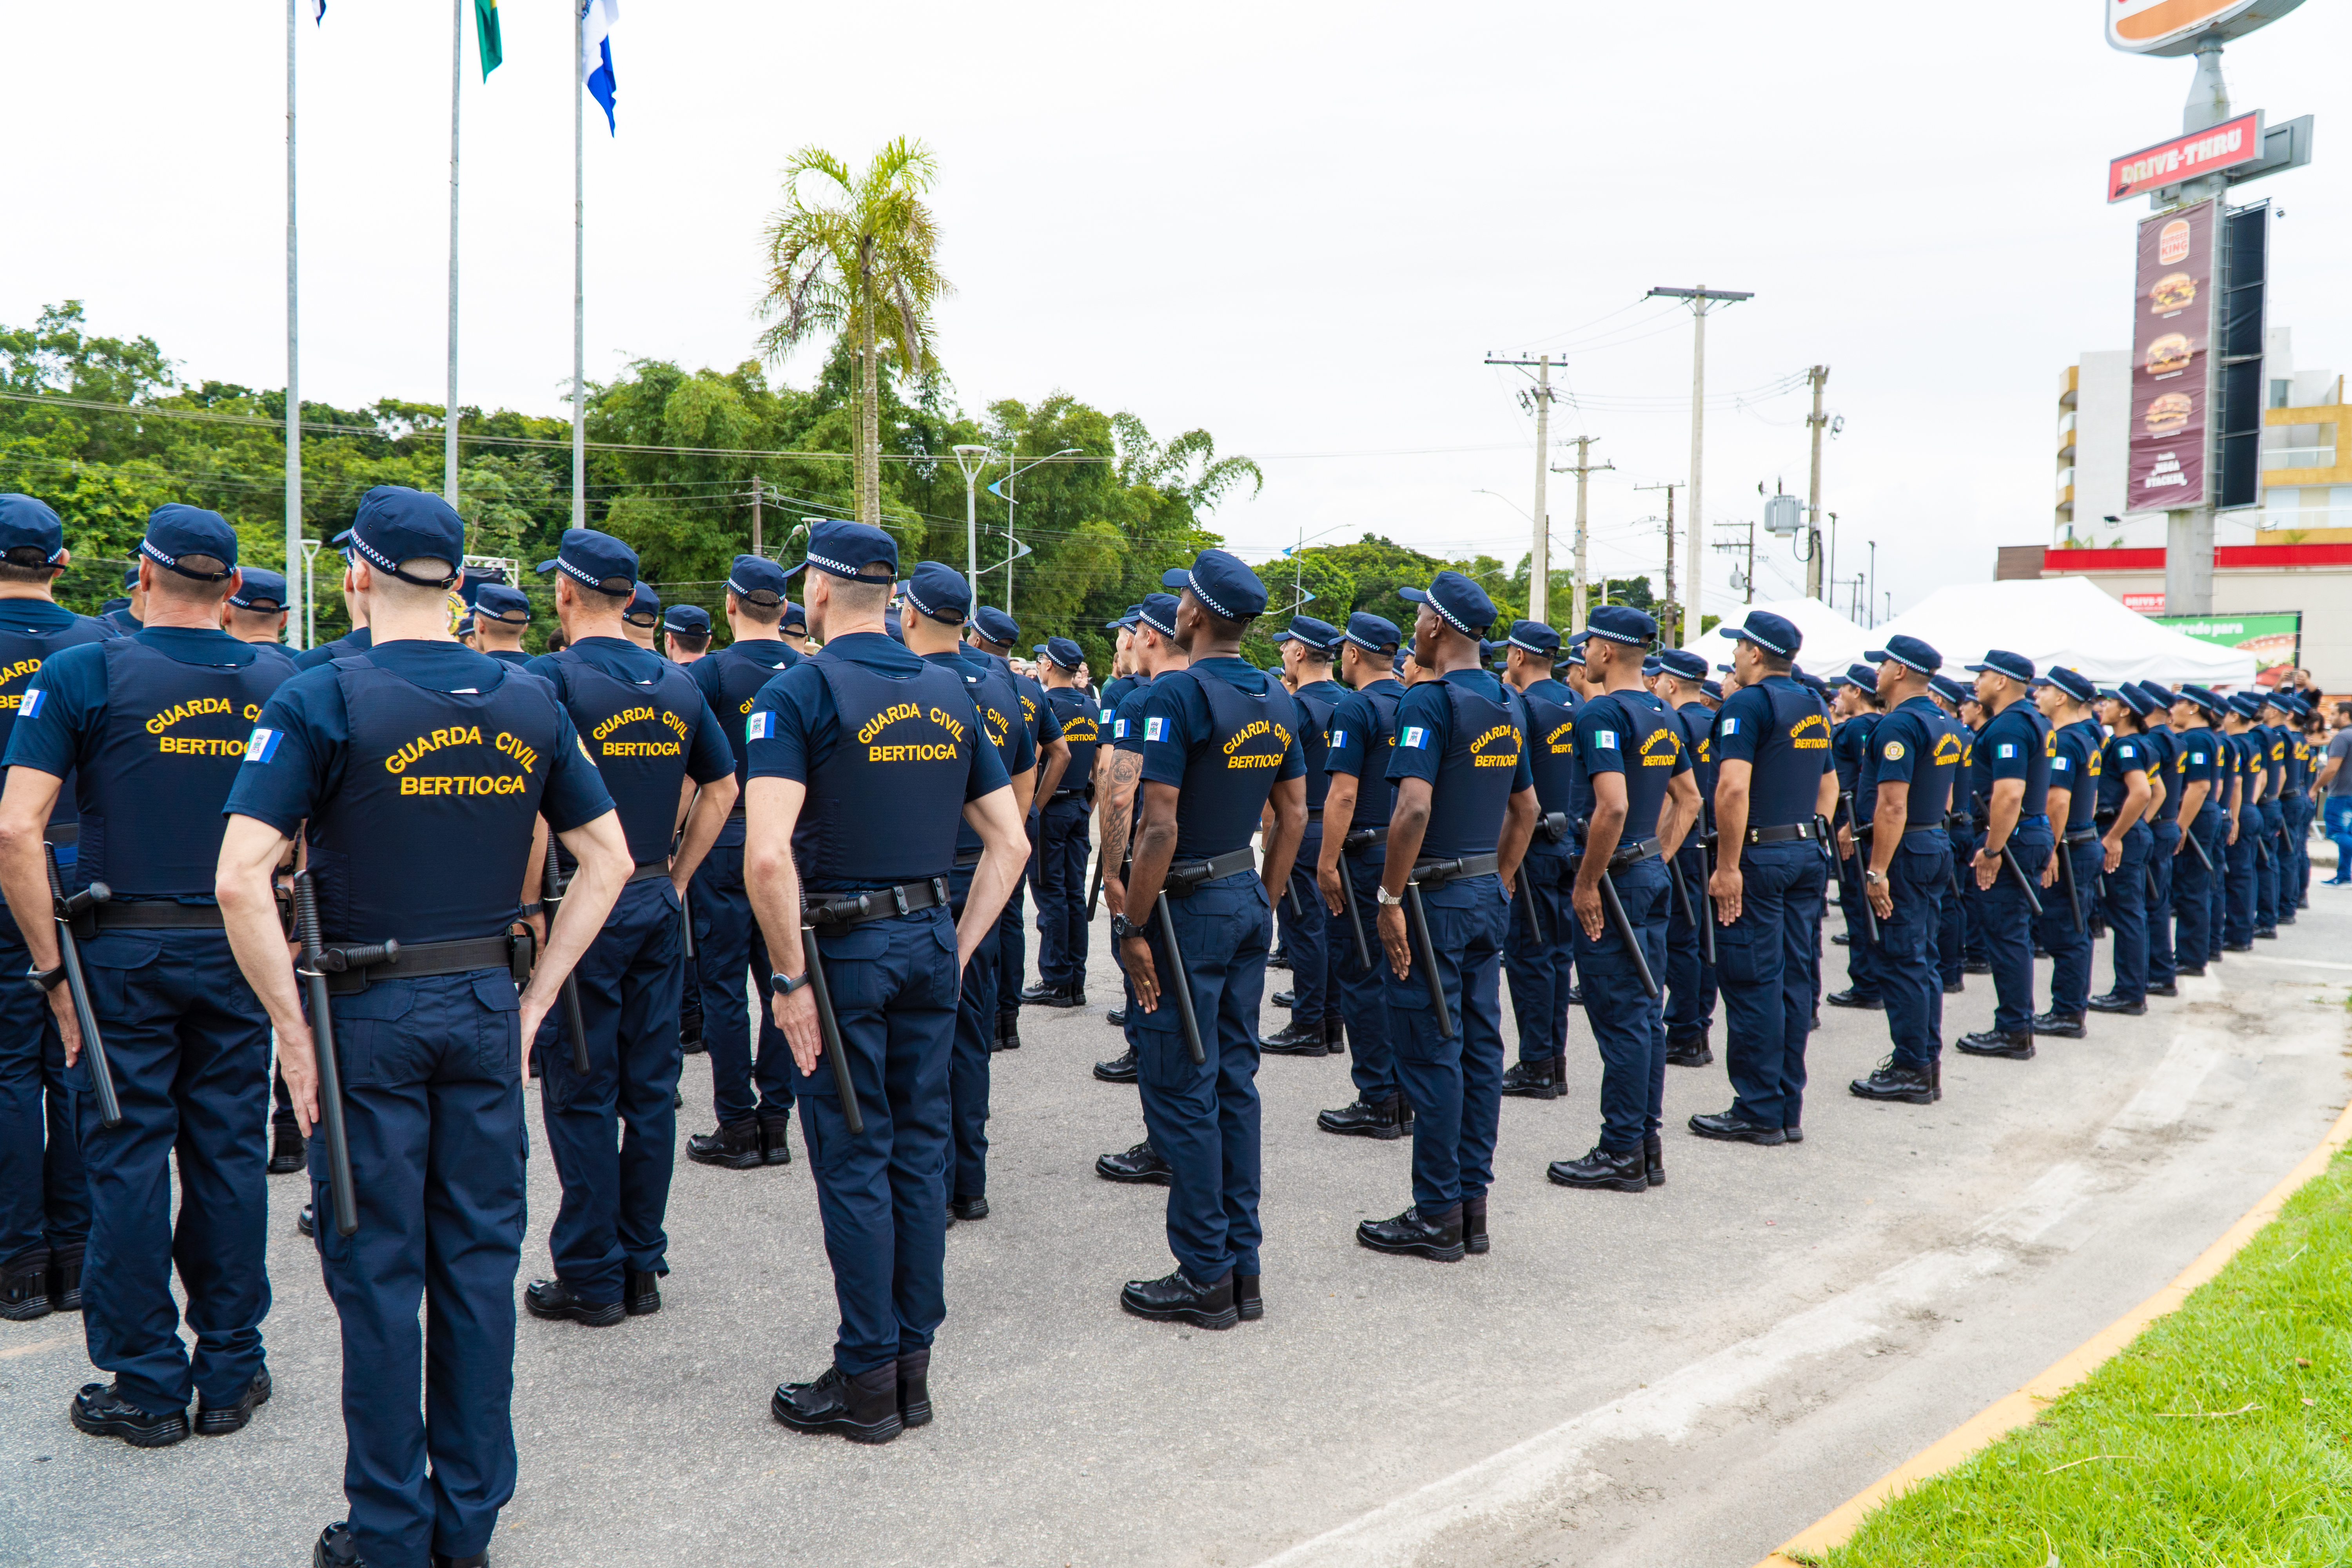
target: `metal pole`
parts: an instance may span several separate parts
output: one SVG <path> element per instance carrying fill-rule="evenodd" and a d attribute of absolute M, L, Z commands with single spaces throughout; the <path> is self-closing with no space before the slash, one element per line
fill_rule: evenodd
<path fill-rule="evenodd" d="M 1588 586 L 1588 511 L 1589 446 L 1593 437 L 1580 435 L 1578 439 L 1573 600 L 1570 628 L 1571 634 L 1584 630 L 1586 626 Z"/>
<path fill-rule="evenodd" d="M 755 475 L 752 480 L 752 553 L 756 555 L 763 555 L 761 498 L 761 479 Z"/>
<path fill-rule="evenodd" d="M 1822 403 L 1828 366 L 1816 364 L 1806 374 L 1812 389 L 1812 407 L 1807 422 L 1811 429 L 1811 469 L 1808 518 L 1810 559 L 1807 563 L 1807 597 L 1822 600 L 1825 567 L 1820 552 L 1822 514 L 1821 508 L 1822 429 L 1825 422 Z"/>
<path fill-rule="evenodd" d="M 1020 469 L 1013 465 L 1016 458 L 1019 435 L 1016 431 L 1007 460 L 1009 471 L 1004 483 L 1004 493 L 1008 507 L 1006 537 L 1007 541 L 1006 582 L 1003 610 L 1009 618 L 1013 615 L 1013 560 L 1014 543 L 1015 483 Z M 975 590 L 974 605 L 978 603 Z"/>
<path fill-rule="evenodd" d="M 1548 418 L 1549 399 L 1549 354 L 1539 355 L 1538 387 L 1536 396 L 1537 458 L 1533 510 L 1533 535 L 1529 574 L 1528 618 L 1538 622 L 1548 622 L 1549 556 L 1549 536 L 1546 491 L 1549 458 Z M 1582 540 L 1580 516 L 1580 547 Z"/>
<path fill-rule="evenodd" d="M 1871 625 L 1874 627 L 1877 623 L 1876 612 L 1878 604 L 1878 595 L 1875 587 L 1875 540 L 1867 542 L 1869 549 L 1868 567 L 1869 587 L 1869 601 L 1872 616 Z"/>
<path fill-rule="evenodd" d="M 467 0 L 453 0 L 453 23 L 447 310 L 447 388 L 445 418 L 445 475 L 444 498 L 454 510 L 458 504 L 458 407 L 457 403 L 459 261 L 459 142 L 461 71 L 463 54 L 463 20 Z"/>
<path fill-rule="evenodd" d="M 575 231 L 574 345 L 572 526 L 585 527 L 584 415 L 584 86 L 580 68 L 584 58 L 584 6 L 575 12 L 574 74 Z"/>
<path fill-rule="evenodd" d="M 971 604 L 976 606 L 980 601 L 977 585 L 976 467 L 967 470 L 967 561 L 968 597 Z"/>
<path fill-rule="evenodd" d="M 2210 502 L 2217 464 L 2208 458 L 2205 493 L 2195 507 L 2167 511 L 2166 611 L 2171 614 L 2208 615 L 2211 613 L 2216 518 Z M 2195 49 L 2196 70 L 2182 117 L 2184 133 L 2208 129 L 2228 121 L 2231 110 L 2221 68 L 2222 43 L 2209 36 Z M 2212 254 L 2219 258 L 2228 178 L 2223 174 L 2185 181 L 2171 211 L 2210 199 L 2214 200 Z M 2205 408 L 2213 407 L 2215 353 L 2210 344 L 2205 354 Z"/>
<path fill-rule="evenodd" d="M 309 594 L 298 563 L 301 551 L 302 509 L 300 410 L 299 374 L 296 39 L 299 0 L 287 0 L 286 212 L 287 362 L 286 379 L 284 478 L 285 492 L 285 569 L 290 585 L 304 596 L 290 621 L 295 629 L 295 647 L 307 647 L 303 634 Z"/>
<path fill-rule="evenodd" d="M 1689 556 L 1694 563 L 1685 612 L 1682 647 L 1692 647 L 1703 626 L 1703 575 L 1696 568 L 1702 540 L 1703 502 L 1704 340 L 1708 300 L 1702 284 L 1693 302 L 1695 325 L 1691 448 L 1689 469 Z"/>

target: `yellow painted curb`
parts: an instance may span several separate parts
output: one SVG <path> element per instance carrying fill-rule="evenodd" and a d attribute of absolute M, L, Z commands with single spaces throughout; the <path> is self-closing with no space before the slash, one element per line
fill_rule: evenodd
<path fill-rule="evenodd" d="M 1804 1558 L 1816 1560 L 1848 1541 L 1868 1511 L 1919 1483 L 1952 1468 L 2011 1432 L 2030 1424 L 2043 1408 L 2089 1375 L 2154 1321 L 2178 1309 L 2192 1290 L 2215 1277 L 2306 1183 L 2322 1173 L 2336 1152 L 2352 1142 L 2352 1105 L 2347 1105 L 2326 1138 L 2286 1176 L 2168 1285 L 2108 1325 L 2011 1394 L 2002 1397 L 1786 1542 L 1757 1568 L 1799 1568 Z"/>

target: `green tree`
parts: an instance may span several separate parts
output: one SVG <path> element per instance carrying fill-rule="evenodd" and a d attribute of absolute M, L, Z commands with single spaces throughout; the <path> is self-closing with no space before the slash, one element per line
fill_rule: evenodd
<path fill-rule="evenodd" d="M 937 369 L 931 343 L 931 310 L 952 289 L 937 266 L 938 234 L 929 207 L 920 198 L 937 178 L 937 162 L 923 142 L 899 138 L 884 146 L 859 177 L 830 152 L 812 146 L 793 153 L 784 176 L 786 205 L 772 217 L 767 232 L 769 284 L 762 314 L 773 322 L 761 341 L 771 356 L 780 357 L 817 330 L 833 330 L 856 342 L 859 369 L 856 516 L 872 526 L 881 527 L 880 341 L 887 337 L 892 366 L 901 375 L 919 376 Z M 813 199 L 803 189 L 804 180 L 820 181 L 822 195 Z"/>

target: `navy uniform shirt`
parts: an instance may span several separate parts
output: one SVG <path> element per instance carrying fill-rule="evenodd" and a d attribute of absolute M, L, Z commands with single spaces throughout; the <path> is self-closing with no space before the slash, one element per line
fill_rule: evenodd
<path fill-rule="evenodd" d="M 1626 794 L 1626 816 L 1619 835 L 1621 847 L 1654 837 L 1673 778 L 1691 771 L 1679 721 L 1669 716 L 1660 702 L 1638 700 L 1648 693 L 1612 690 L 1583 703 L 1576 717 L 1577 756 L 1587 779 L 1588 816 L 1598 804 L 1594 780 L 1612 773 L 1622 776 Z"/>
<path fill-rule="evenodd" d="M 1045 689 L 1035 679 L 1013 669 L 1009 658 L 964 645 L 966 652 L 994 666 L 1013 687 L 1021 704 L 1024 723 L 1031 730 L 1033 748 L 1041 752 L 1055 741 L 1064 737 L 1057 715 L 1046 700 Z M 1033 800 L 1033 812 L 1038 804 Z"/>
<path fill-rule="evenodd" d="M 307 826 L 310 867 L 320 881 L 322 936 L 328 941 L 418 942 L 478 939 L 504 930 L 518 915 L 534 815 L 543 815 L 557 833 L 570 832 L 614 810 L 614 802 L 562 702 L 548 684 L 450 641 L 396 640 L 346 662 L 300 671 L 277 689 L 252 733 L 223 812 L 261 820 L 290 838 Z M 356 713 L 346 691 L 363 689 L 364 699 Z"/>
<path fill-rule="evenodd" d="M 882 632 L 859 632 L 834 638 L 818 656 L 798 661 L 761 687 L 746 726 L 749 778 L 779 777 L 811 785 L 810 797 L 794 829 L 793 854 L 805 888 L 813 891 L 866 891 L 948 872 L 962 805 L 1009 786 L 1009 776 L 995 747 L 985 740 L 978 710 L 951 672 L 928 664 Z M 954 704 L 919 702 L 920 713 L 878 713 L 867 723 L 877 726 L 865 741 L 843 733 L 842 711 L 826 668 L 828 661 L 855 667 L 847 673 L 908 682 L 927 673 L 955 680 Z M 861 762 L 878 784 L 929 801 L 919 812 L 904 812 L 878 788 L 865 801 L 844 800 L 837 814 L 822 811 L 815 784 L 825 776 L 845 740 L 867 747 Z M 935 858 L 938 864 L 900 875 L 905 866 Z M 850 869 L 852 860 L 878 868 L 871 876 Z M 884 739 L 884 731 L 903 728 L 907 740 Z"/>
<path fill-rule="evenodd" d="M 47 661 L 24 700 L 7 745 L 6 762 L 73 781 L 73 806 L 80 817 L 79 871 L 113 888 L 116 897 L 212 903 L 224 820 L 218 810 L 239 770 L 248 736 L 270 694 L 295 673 L 290 664 L 216 629 L 151 626 L 131 637 L 67 647 Z"/>
<path fill-rule="evenodd" d="M 1136 686 L 1148 683 L 1149 677 L 1117 677 L 1103 685 L 1098 705 L 1102 715 L 1098 721 L 1107 731 L 1115 719 L 1117 711 L 1126 697 Z M 1110 737 L 1107 734 L 1103 737 L 1107 742 Z"/>
<path fill-rule="evenodd" d="M 2201 782 L 2210 785 L 2201 811 L 2226 805 L 2226 784 L 2221 775 L 2221 736 L 2201 721 L 2196 727 L 2177 733 L 2174 740 L 2173 790 L 2176 797 L 2184 797 L 2189 786 Z M 2177 819 L 2179 809 L 2176 805 L 2174 815 Z"/>
<path fill-rule="evenodd" d="M 1110 740 L 1115 751 L 1142 755 L 1142 713 L 1152 682 L 1150 677 L 1138 677 L 1120 697 L 1110 722 Z"/>
<path fill-rule="evenodd" d="M 2288 763 L 2288 732 L 2284 726 L 2263 726 L 2262 731 L 2266 736 L 2265 752 L 2269 779 L 2265 799 L 2275 800 L 2281 796 L 2286 785 Z"/>
<path fill-rule="evenodd" d="M 1988 721 L 1975 745 L 1974 765 L 1989 811 L 1992 783 L 2012 779 L 2024 782 L 2020 820 L 2045 816 L 2047 791 L 2051 783 L 2050 733 L 2047 722 L 2029 700 L 2019 699 Z"/>
<path fill-rule="evenodd" d="M 1238 656 L 1222 656 L 1195 661 L 1187 672 L 1170 672 L 1144 689 L 1140 718 L 1143 781 L 1180 786 L 1174 861 L 1196 861 L 1220 856 L 1248 844 L 1275 784 L 1305 775 L 1297 704 L 1278 682 Z M 1205 689 L 1213 681 L 1240 696 L 1213 698 Z M 1231 711 L 1220 716 L 1212 702 L 1224 702 Z"/>
<path fill-rule="evenodd" d="M 299 667 L 297 661 L 297 652 L 281 642 L 268 641 L 247 644 L 254 648 L 262 658 L 282 661 L 289 674 L 294 673 Z"/>
<path fill-rule="evenodd" d="M 1583 808 L 1585 776 L 1578 753 L 1576 721 L 1582 702 L 1557 680 L 1533 682 L 1517 695 L 1527 722 L 1526 748 L 1539 813 L 1546 816 L 1557 815 L 1571 822 Z M 1538 843 L 1558 843 L 1557 839 L 1538 838 Z"/>
<path fill-rule="evenodd" d="M 1419 853 L 1420 859 L 1448 859 L 1496 852 L 1508 797 L 1533 785 L 1533 773 L 1518 714 L 1498 678 L 1484 668 L 1452 670 L 1437 680 L 1423 680 L 1407 689 L 1399 704 L 1388 778 L 1395 784 L 1413 777 L 1427 780 L 1433 785 L 1428 824 Z M 1444 786 L 1448 777 L 1478 785 L 1475 789 L 1451 790 Z M 1472 719 L 1478 727 L 1465 732 L 1457 728 L 1457 712 Z"/>
<path fill-rule="evenodd" d="M 1816 697 L 1788 675 L 1771 674 L 1730 694 L 1715 718 L 1714 759 L 1718 776 L 1724 763 L 1736 761 L 1750 763 L 1748 827 L 1785 826 L 1815 817 L 1821 777 L 1835 771 L 1831 725 Z"/>
<path fill-rule="evenodd" d="M 2135 771 L 2152 774 L 2158 766 L 2149 736 L 2118 732 L 2105 742 L 2096 793 L 2096 816 L 2111 821 L 2121 810 L 2128 792 L 2128 773 Z"/>
<path fill-rule="evenodd" d="M 2136 737 L 2140 759 L 2152 784 L 2160 785 L 2166 794 L 2162 803 L 2143 818 L 2151 822 L 2177 821 L 2180 792 L 2174 771 L 2178 737 L 2169 728 L 2150 728 Z"/>
<path fill-rule="evenodd" d="M 121 605 L 104 611 L 99 618 L 106 624 L 119 636 L 129 636 L 142 629 L 143 624 L 131 614 L 126 599 Z"/>
<path fill-rule="evenodd" d="M 5 752 L 29 687 L 49 658 L 68 647 L 108 640 L 119 635 L 117 628 L 102 618 L 81 616 L 45 598 L 0 599 L 0 752 Z M 76 823 L 78 815 L 72 789 L 63 789 L 50 817 L 51 828 Z M 0 787 L 5 787 L 5 767 L 0 764 Z M 71 859 L 70 850 L 61 852 L 60 859 Z"/>
<path fill-rule="evenodd" d="M 367 651 L 372 647 L 372 628 L 361 626 L 340 638 L 302 651 L 295 656 L 295 662 L 300 669 L 306 670 L 317 668 L 340 658 L 345 658 Z"/>
<path fill-rule="evenodd" d="M 1853 824 L 1868 823 L 1874 817 L 1874 793 L 1866 787 L 1864 764 L 1870 751 L 1873 735 L 1884 714 L 1871 710 L 1850 717 L 1836 727 L 1832 747 L 1841 792 L 1853 795 Z"/>
<path fill-rule="evenodd" d="M 2085 718 L 2057 727 L 2052 734 L 2050 747 L 2051 786 L 2072 790 L 2065 829 L 2072 831 L 2088 828 L 2094 824 L 2104 752 L 2104 736 L 2098 721 Z"/>
<path fill-rule="evenodd" d="M 684 670 L 623 637 L 595 635 L 577 641 L 560 653 L 540 656 L 527 667 L 530 673 L 551 682 L 563 699 L 576 726 L 586 726 L 585 742 L 614 799 L 633 858 L 639 866 L 666 863 L 674 837 L 681 776 L 706 784 L 734 772 L 736 758 L 720 724 Z M 602 685 L 578 678 L 578 665 L 585 665 L 614 684 Z"/>
<path fill-rule="evenodd" d="M 1383 677 L 1345 695 L 1334 711 L 1325 765 L 1327 774 L 1343 774 L 1359 779 L 1357 798 L 1350 816 L 1349 830 L 1387 826 L 1393 814 L 1394 787 L 1389 783 L 1388 764 L 1394 743 L 1394 718 L 1405 688 L 1392 678 Z"/>
<path fill-rule="evenodd" d="M 1859 819 L 1865 826 L 1874 822 L 1877 784 L 1883 781 L 1906 782 L 1905 830 L 1942 826 L 1954 784 L 1964 763 L 1960 727 L 1925 695 L 1916 695 L 1878 718 L 1863 766 L 1862 782 L 1873 804 L 1872 815 Z"/>
<path fill-rule="evenodd" d="M 700 689 L 736 752 L 739 785 L 749 782 L 747 725 L 758 695 L 769 680 L 802 662 L 803 656 L 779 639 L 743 639 L 686 667 L 686 673 Z"/>
<path fill-rule="evenodd" d="M 519 648 L 500 648 L 486 650 L 486 657 L 520 668 L 527 668 L 533 657 Z"/>
<path fill-rule="evenodd" d="M 1017 690 L 1008 670 L 978 651 L 965 645 L 953 651 L 921 656 L 926 661 L 951 670 L 962 682 L 979 714 L 985 737 L 1003 764 L 1009 779 L 1034 770 L 1038 763 L 1032 725 L 1025 721 Z M 976 829 L 960 819 L 956 846 L 960 861 L 985 847 Z"/>
<path fill-rule="evenodd" d="M 1063 739 L 1068 743 L 1070 756 L 1056 793 L 1056 798 L 1076 795 L 1091 798 L 1092 775 L 1097 745 L 1106 738 L 1096 703 L 1085 689 L 1073 686 L 1046 688 L 1046 694 Z"/>
<path fill-rule="evenodd" d="M 1717 716 L 1716 711 L 1696 699 L 1681 705 L 1676 710 L 1682 725 L 1686 752 L 1700 797 L 1702 824 L 1711 822 L 1717 774 L 1713 746 L 1713 732 Z"/>
<path fill-rule="evenodd" d="M 1301 742 L 1306 763 L 1307 805 L 1311 812 L 1319 814 L 1328 795 L 1329 738 L 1339 705 L 1350 693 L 1336 680 L 1328 679 L 1303 684 L 1292 694 L 1301 714 Z M 1307 831 L 1310 834 L 1319 833 L 1319 826 L 1311 821 Z"/>

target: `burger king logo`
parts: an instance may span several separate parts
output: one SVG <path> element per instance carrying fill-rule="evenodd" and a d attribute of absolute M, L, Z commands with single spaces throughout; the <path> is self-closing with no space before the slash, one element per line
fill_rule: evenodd
<path fill-rule="evenodd" d="M 2158 264 L 2168 266 L 2186 260 L 2190 252 L 2191 226 L 2186 219 L 2176 219 L 2162 226 L 2158 237 Z"/>
<path fill-rule="evenodd" d="M 2161 335 L 2149 343 L 2144 357 L 2145 369 L 2150 375 L 2168 375 L 2177 374 L 2188 368 L 2192 359 L 2191 341 L 2185 334 L 2174 332 Z"/>
<path fill-rule="evenodd" d="M 2168 435 L 2186 427 L 2192 411 L 2192 404 L 2188 395 L 2183 393 L 2167 393 L 2153 400 L 2143 416 L 2144 428 L 2151 437 Z"/>

